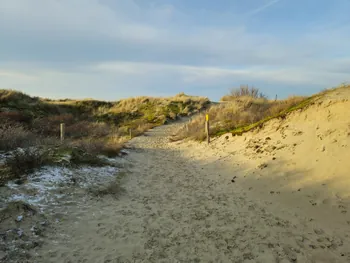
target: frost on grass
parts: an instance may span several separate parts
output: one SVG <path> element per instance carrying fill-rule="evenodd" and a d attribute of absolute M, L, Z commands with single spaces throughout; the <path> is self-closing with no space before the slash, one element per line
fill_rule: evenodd
<path fill-rule="evenodd" d="M 12 194 L 6 199 L 9 201 L 23 201 L 41 208 L 43 210 L 47 207 L 62 205 L 65 201 L 68 202 L 75 199 L 71 196 L 90 188 L 108 184 L 113 182 L 118 175 L 118 168 L 111 166 L 106 166 L 104 167 L 84 167 L 76 168 L 54 167 L 44 167 L 28 176 L 27 181 L 22 184 L 18 184 L 13 181 L 8 182 L 6 186 L 11 190 Z"/>
<path fill-rule="evenodd" d="M 79 211 L 83 212 L 88 206 L 86 200 L 90 198 L 100 197 L 107 194 L 116 194 L 121 192 L 119 185 L 116 183 L 120 174 L 119 170 L 116 166 L 93 167 L 79 167 L 71 168 L 59 166 L 54 167 L 46 166 L 28 175 L 26 181 L 18 180 L 10 181 L 4 186 L 0 188 L 0 223 L 1 223 L 0 232 L 0 250 L 5 252 L 0 255 L 0 262 L 25 262 L 33 256 L 33 249 L 43 243 L 44 237 L 50 235 L 50 231 L 54 229 L 52 226 L 61 222 L 68 213 L 68 206 L 75 206 Z"/>

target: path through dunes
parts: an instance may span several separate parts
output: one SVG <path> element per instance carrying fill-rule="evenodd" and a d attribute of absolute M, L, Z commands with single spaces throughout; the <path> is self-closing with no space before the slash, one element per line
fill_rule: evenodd
<path fill-rule="evenodd" d="M 307 217 L 288 211 L 288 207 L 272 215 L 268 204 L 262 200 L 255 200 L 249 195 L 249 191 L 226 178 L 241 175 L 236 172 L 220 171 L 220 166 L 213 166 L 210 158 L 205 162 L 188 157 L 193 150 L 178 143 L 169 143 L 169 136 L 183 124 L 177 123 L 156 128 L 139 137 L 135 138 L 129 143 L 130 153 L 127 157 L 130 172 L 123 180 L 124 191 L 117 199 L 110 196 L 89 200 L 84 210 L 74 207 L 67 207 L 67 217 L 55 228 L 56 234 L 48 239 L 46 244 L 38 251 L 37 262 L 216 262 L 350 262 L 350 240 L 325 230 L 317 224 L 317 219 L 310 222 Z"/>

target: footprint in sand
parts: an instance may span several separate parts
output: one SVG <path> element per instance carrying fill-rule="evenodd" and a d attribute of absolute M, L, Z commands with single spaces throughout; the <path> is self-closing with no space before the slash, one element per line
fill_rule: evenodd
<path fill-rule="evenodd" d="M 316 206 L 318 204 L 313 200 L 309 200 L 309 202 L 313 205 L 311 206 Z"/>
<path fill-rule="evenodd" d="M 342 210 L 341 212 L 342 214 L 346 214 L 347 212 L 347 207 L 345 205 L 341 204 L 337 206 L 339 207 L 338 208 Z"/>

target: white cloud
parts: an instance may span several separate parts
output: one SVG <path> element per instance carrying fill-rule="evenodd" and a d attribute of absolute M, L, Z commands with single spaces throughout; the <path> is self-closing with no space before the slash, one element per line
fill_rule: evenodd
<path fill-rule="evenodd" d="M 148 3 L 142 7 L 131 0 L 1 0 L 0 5 L 0 35 L 4 36 L 0 44 L 0 86 L 33 91 L 65 97 L 88 93 L 99 96 L 112 90 L 119 96 L 124 97 L 128 94 L 162 93 L 184 88 L 218 86 L 226 87 L 230 83 L 242 83 L 272 85 L 318 85 L 322 86 L 334 85 L 349 79 L 350 57 L 348 46 L 350 39 L 347 27 L 329 28 L 324 31 L 309 29 L 299 34 L 297 38 L 285 38 L 286 32 L 274 35 L 252 30 L 245 24 L 230 24 L 219 27 L 179 21 L 182 12 L 169 5 L 153 5 Z M 280 1 L 273 0 L 251 11 L 248 15 L 258 14 Z M 339 53 L 343 52 L 343 59 L 332 58 Z M 100 92 L 92 91 L 94 86 L 100 88 Z"/>
<path fill-rule="evenodd" d="M 309 84 L 330 85 L 350 78 L 350 72 L 332 72 L 332 67 L 336 68 L 340 66 L 345 62 L 349 63 L 349 61 L 341 61 L 335 60 L 332 66 L 330 65 L 326 68 L 315 68 L 306 69 L 303 67 L 292 67 L 284 69 L 273 68 L 269 69 L 261 67 L 251 67 L 240 69 L 231 69 L 219 67 L 192 66 L 155 63 L 126 62 L 120 61 L 101 63 L 89 67 L 90 70 L 123 75 L 125 74 L 155 76 L 158 74 L 164 74 L 168 73 L 180 75 L 185 83 L 205 84 L 209 82 L 213 83 L 218 82 L 223 78 L 240 79 L 244 79 L 252 81 L 262 81 L 279 84 L 302 84 L 307 85 Z"/>

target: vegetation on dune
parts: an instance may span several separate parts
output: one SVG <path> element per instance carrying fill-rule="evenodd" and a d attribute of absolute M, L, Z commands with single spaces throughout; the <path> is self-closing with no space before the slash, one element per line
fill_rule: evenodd
<path fill-rule="evenodd" d="M 241 85 L 240 88 L 236 89 L 231 89 L 229 94 L 222 97 L 221 100 L 222 101 L 233 101 L 237 99 L 238 98 L 247 97 L 255 99 L 267 99 L 267 97 L 264 93 L 260 92 L 258 88 L 252 87 L 250 89 L 248 85 Z"/>
<path fill-rule="evenodd" d="M 260 92 L 257 88 L 245 86 L 241 86 L 240 88 L 234 89 L 227 95 L 222 98 L 220 103 L 216 105 L 212 105 L 206 113 L 209 115 L 210 121 L 210 136 L 218 136 L 230 132 L 234 135 L 240 135 L 253 129 L 261 126 L 266 122 L 274 118 L 285 118 L 288 113 L 296 110 L 305 108 L 312 103 L 317 95 L 309 97 L 293 96 L 283 100 L 268 100 L 266 95 Z M 204 114 L 201 114 L 192 119 L 188 124 L 186 128 L 181 129 L 174 137 L 173 140 L 178 140 L 187 138 L 203 141 L 206 137 L 204 130 Z"/>
<path fill-rule="evenodd" d="M 217 136 L 230 132 L 234 135 L 240 135 L 253 129 L 261 127 L 268 121 L 275 118 L 285 118 L 289 113 L 300 109 L 304 109 L 313 104 L 316 99 L 333 90 L 327 90 L 310 97 L 299 97 L 295 96 L 282 100 L 269 100 L 266 95 L 255 87 L 241 86 L 222 98 L 220 103 L 211 104 L 208 98 L 188 96 L 182 93 L 170 98 L 138 97 L 111 102 L 92 100 L 52 100 L 29 96 L 20 92 L 9 90 L 0 90 L 0 152 L 11 152 L 5 161 L 0 162 L 0 184 L 11 178 L 21 178 L 26 174 L 43 165 L 77 165 L 81 164 L 98 165 L 105 165 L 106 161 L 99 156 L 104 155 L 111 158 L 117 156 L 130 135 L 129 131 L 132 130 L 132 136 L 137 136 L 154 127 L 176 119 L 180 116 L 190 116 L 196 113 L 200 113 L 192 118 L 190 122 L 173 136 L 172 140 L 190 139 L 205 140 L 204 123 L 204 114 L 208 114 L 210 119 L 210 136 Z M 59 142 L 59 123 L 66 123 L 66 138 L 64 142 Z M 348 84 L 341 87 L 350 88 Z"/>
<path fill-rule="evenodd" d="M 92 100 L 54 100 L 32 97 L 20 92 L 11 90 L 0 90 L 0 151 L 13 151 L 11 158 L 9 158 L 7 163 L 0 164 L 0 181 L 10 173 L 12 177 L 19 177 L 35 168 L 49 163 L 53 160 L 58 158 L 59 153 L 69 153 L 71 157 L 70 162 L 77 164 L 86 164 L 102 165 L 103 163 L 98 156 L 103 155 L 110 157 L 117 156 L 125 141 L 129 139 L 131 129 L 133 138 L 154 127 L 176 119 L 180 116 L 189 116 L 209 106 L 210 102 L 207 98 L 188 96 L 182 93 L 170 98 L 138 97 L 111 102 Z M 26 147 L 50 149 L 50 156 L 42 149 L 38 152 L 21 152 L 14 151 L 18 147 L 26 149 Z M 65 123 L 66 140 L 62 144 L 59 140 L 60 123 Z"/>

